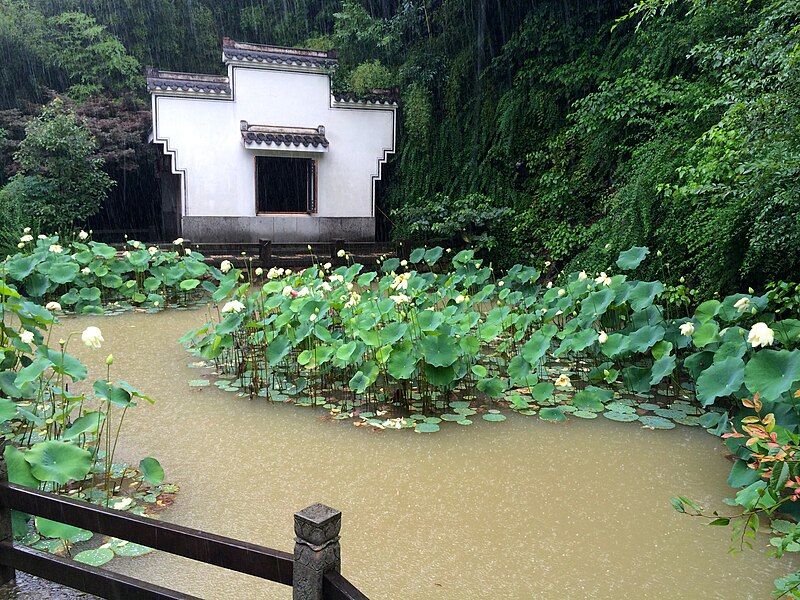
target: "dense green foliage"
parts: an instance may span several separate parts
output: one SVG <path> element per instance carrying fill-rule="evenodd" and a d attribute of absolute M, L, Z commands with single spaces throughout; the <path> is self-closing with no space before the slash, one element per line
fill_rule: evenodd
<path fill-rule="evenodd" d="M 0 191 L 0 210 L 6 217 L 5 228 L 20 230 L 25 226 L 34 226 L 38 230 L 65 230 L 97 213 L 108 189 L 114 183 L 101 168 L 102 160 L 92 156 L 97 147 L 96 141 L 84 124 L 57 99 L 47 106 L 41 115 L 28 123 L 25 137 L 14 157 L 20 169 Z"/>
<path fill-rule="evenodd" d="M 435 204 L 445 214 L 458 213 L 464 230 L 451 232 L 454 239 L 486 236 L 497 241 L 492 260 L 504 267 L 521 260 L 551 261 L 550 277 L 572 264 L 605 269 L 605 244 L 618 251 L 635 243 L 661 249 L 674 277 L 683 275 L 706 292 L 762 286 L 771 280 L 794 279 L 798 266 L 798 98 L 797 27 L 800 22 L 800 3 L 796 0 L 646 1 L 637 4 L 616 0 L 595 3 L 515 0 L 498 7 L 484 0 L 382 2 L 297 0 L 291 2 L 186 0 L 152 3 L 93 0 L 4 0 L 0 5 L 0 43 L 24 60 L 11 60 L 0 82 L 0 98 L 9 108 L 27 99 L 43 100 L 43 86 L 82 100 L 110 93 L 143 97 L 138 65 L 149 64 L 168 69 L 219 72 L 219 39 L 225 35 L 249 41 L 339 49 L 340 63 L 333 85 L 365 93 L 376 87 L 399 86 L 403 100 L 399 150 L 388 171 L 384 211 L 391 215 L 397 236 L 431 239 L 443 235 L 417 218 Z M 472 216 L 462 209 L 471 193 L 486 199 Z M 497 209 L 506 214 L 484 225 L 486 212 Z M 18 133 L 7 127 L 11 148 Z M 138 177 L 152 176 L 139 165 Z"/>

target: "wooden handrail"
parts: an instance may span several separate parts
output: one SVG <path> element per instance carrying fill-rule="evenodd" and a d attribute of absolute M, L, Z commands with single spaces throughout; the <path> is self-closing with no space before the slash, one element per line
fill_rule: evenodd
<path fill-rule="evenodd" d="M 10 509 L 25 512 L 94 532 L 108 535 L 185 557 L 291 586 L 293 573 L 293 554 L 173 524 L 146 518 L 80 501 L 27 488 L 7 482 L 0 482 L 0 510 Z"/>

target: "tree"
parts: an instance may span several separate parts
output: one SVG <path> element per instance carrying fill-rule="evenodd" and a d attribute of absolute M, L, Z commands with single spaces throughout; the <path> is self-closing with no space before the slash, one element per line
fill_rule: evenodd
<path fill-rule="evenodd" d="M 46 106 L 40 116 L 30 121 L 26 127 L 26 136 L 15 155 L 19 170 L 0 192 L 0 209 L 7 219 L 9 225 L 24 223 L 48 230 L 64 229 L 83 222 L 89 217 L 97 213 L 108 190 L 114 183 L 102 169 L 102 159 L 92 158 L 98 144 L 88 129 L 58 98 Z"/>

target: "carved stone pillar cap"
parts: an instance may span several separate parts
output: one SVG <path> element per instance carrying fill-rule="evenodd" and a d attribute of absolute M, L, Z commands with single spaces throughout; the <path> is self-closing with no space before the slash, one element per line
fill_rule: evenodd
<path fill-rule="evenodd" d="M 334 539 L 339 535 L 341 527 L 341 512 L 325 505 L 317 503 L 295 513 L 294 518 L 294 527 L 297 537 L 316 546 L 321 546 Z"/>

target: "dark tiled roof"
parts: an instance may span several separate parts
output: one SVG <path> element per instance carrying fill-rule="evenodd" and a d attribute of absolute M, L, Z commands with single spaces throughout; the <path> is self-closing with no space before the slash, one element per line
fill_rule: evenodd
<path fill-rule="evenodd" d="M 223 38 L 223 56 L 224 60 L 246 61 L 280 65 L 291 65 L 322 68 L 333 68 L 338 64 L 336 51 L 322 51 L 255 44 L 237 42 L 228 38 Z"/>
<path fill-rule="evenodd" d="M 374 89 L 371 93 L 359 95 L 354 92 L 346 92 L 334 93 L 334 98 L 336 102 L 343 103 L 360 103 L 373 104 L 396 105 L 399 99 L 399 91 L 396 87 L 389 89 Z"/>
<path fill-rule="evenodd" d="M 325 128 L 321 126 L 315 129 L 309 128 L 291 128 L 255 125 L 250 125 L 242 120 L 241 125 L 242 138 L 246 144 L 260 144 L 291 147 L 301 147 L 326 148 L 330 145 L 325 135 Z"/>
<path fill-rule="evenodd" d="M 161 71 L 151 68 L 147 68 L 147 85 L 149 91 L 173 91 L 223 95 L 231 95 L 230 81 L 227 77 L 202 74 Z"/>

